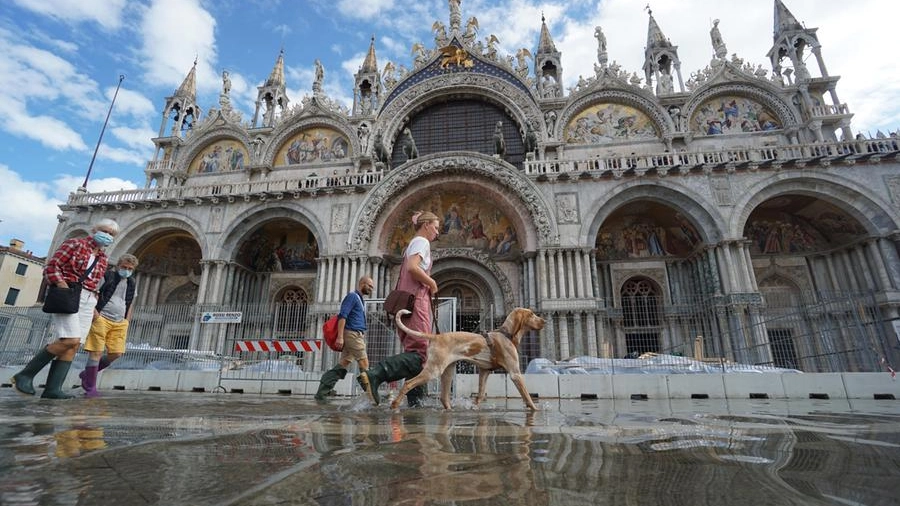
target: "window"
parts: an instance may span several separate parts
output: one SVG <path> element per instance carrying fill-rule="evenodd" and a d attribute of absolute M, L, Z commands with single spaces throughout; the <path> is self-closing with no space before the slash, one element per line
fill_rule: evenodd
<path fill-rule="evenodd" d="M 773 364 L 777 367 L 792 369 L 799 369 L 799 363 L 792 335 L 791 329 L 768 329 L 767 332 L 769 338 L 773 361 Z"/>
<path fill-rule="evenodd" d="M 16 270 L 16 274 L 24 276 L 26 273 L 27 269 L 27 265 L 23 263 L 18 263 Z"/>
<path fill-rule="evenodd" d="M 621 289 L 621 294 L 626 357 L 635 358 L 646 352 L 657 353 L 661 352 L 659 338 L 662 327 L 662 314 L 661 307 L 663 300 L 657 285 L 649 279 L 640 277 L 628 280 Z"/>
<path fill-rule="evenodd" d="M 11 306 L 15 305 L 17 299 L 20 292 L 20 290 L 15 288 L 9 288 L 9 290 L 6 297 L 5 304 Z"/>

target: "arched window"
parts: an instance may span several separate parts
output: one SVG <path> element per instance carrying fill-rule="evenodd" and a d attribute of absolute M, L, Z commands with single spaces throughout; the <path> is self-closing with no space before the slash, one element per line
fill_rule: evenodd
<path fill-rule="evenodd" d="M 658 353 L 660 348 L 660 336 L 662 322 L 661 311 L 662 299 L 658 285 L 648 278 L 639 277 L 630 279 L 624 284 L 621 290 L 621 295 L 623 314 L 623 328 L 625 335 L 626 357 L 635 358 L 644 353 Z"/>
<path fill-rule="evenodd" d="M 308 301 L 309 299 L 306 291 L 298 287 L 291 286 L 286 288 L 277 295 L 275 299 L 275 338 L 294 337 L 303 337 L 303 332 L 307 329 Z"/>

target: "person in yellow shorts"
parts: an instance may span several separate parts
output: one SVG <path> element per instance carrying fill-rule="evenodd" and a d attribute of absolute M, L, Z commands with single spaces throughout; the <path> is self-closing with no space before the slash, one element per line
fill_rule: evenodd
<path fill-rule="evenodd" d="M 135 295 L 135 284 L 133 273 L 138 264 L 138 260 L 134 255 L 126 254 L 119 258 L 116 269 L 107 270 L 103 283 L 100 287 L 93 321 L 84 346 L 89 355 L 85 370 L 79 375 L 85 397 L 96 397 L 100 395 L 96 387 L 98 374 L 125 353 L 127 332 L 133 309 L 132 303 Z M 105 348 L 107 355 L 102 356 Z"/>

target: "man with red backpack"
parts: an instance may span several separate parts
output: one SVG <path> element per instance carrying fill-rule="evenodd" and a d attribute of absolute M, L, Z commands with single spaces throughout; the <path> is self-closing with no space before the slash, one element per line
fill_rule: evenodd
<path fill-rule="evenodd" d="M 325 401 L 327 396 L 339 380 L 345 378 L 347 372 L 347 368 L 353 360 L 357 361 L 360 371 L 368 369 L 369 363 L 366 351 L 365 335 L 367 331 L 365 304 L 363 296 L 371 296 L 374 290 L 374 282 L 370 276 L 362 276 L 359 281 L 357 289 L 347 294 L 342 301 L 337 317 L 337 336 L 335 348 L 342 352 L 337 365 L 323 374 L 321 378 L 319 387 L 315 395 L 315 399 L 320 402 Z"/>

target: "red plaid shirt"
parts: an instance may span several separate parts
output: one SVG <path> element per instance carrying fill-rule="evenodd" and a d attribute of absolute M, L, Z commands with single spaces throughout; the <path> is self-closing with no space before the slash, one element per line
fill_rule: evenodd
<path fill-rule="evenodd" d="M 95 255 L 98 259 L 89 276 L 84 282 L 83 287 L 90 291 L 96 291 L 104 276 L 108 263 L 108 258 L 102 250 L 95 250 L 96 244 L 91 236 L 66 240 L 60 246 L 48 260 L 43 271 L 44 277 L 48 284 L 57 284 L 63 281 L 68 283 L 77 282 L 89 265 L 91 255 Z"/>

